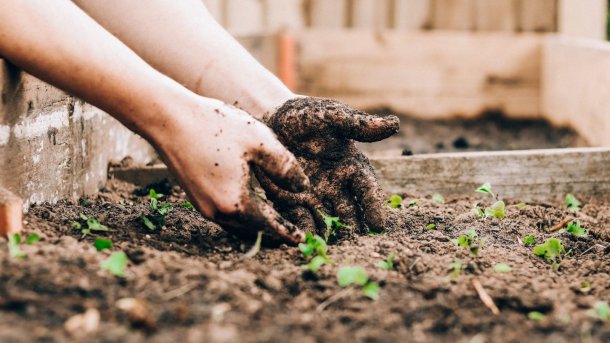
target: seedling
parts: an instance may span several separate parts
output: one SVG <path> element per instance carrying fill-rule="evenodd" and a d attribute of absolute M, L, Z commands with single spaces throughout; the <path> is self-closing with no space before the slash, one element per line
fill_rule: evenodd
<path fill-rule="evenodd" d="M 526 206 L 526 203 L 522 202 L 520 204 L 519 202 L 516 206 L 517 208 L 521 210 L 522 209 L 526 208 L 527 204 Z"/>
<path fill-rule="evenodd" d="M 107 259 L 100 263 L 100 267 L 102 270 L 106 270 L 118 277 L 126 277 L 126 268 L 128 260 L 127 256 L 124 252 L 120 251 L 121 252 L 115 252 L 110 255 Z"/>
<path fill-rule="evenodd" d="M 435 194 L 432 196 L 432 200 L 437 203 L 442 204 L 446 203 L 444 197 L 440 194 Z"/>
<path fill-rule="evenodd" d="M 493 199 L 495 196 L 495 195 L 492 190 L 491 184 L 488 182 L 487 182 L 483 184 L 483 185 L 476 189 L 476 193 L 477 192 L 490 195 Z"/>
<path fill-rule="evenodd" d="M 385 201 L 385 204 L 390 206 L 390 207 L 395 209 L 400 208 L 402 208 L 402 203 L 403 199 L 400 195 L 394 194 L 392 195 L 391 195 L 390 199 Z"/>
<path fill-rule="evenodd" d="M 487 207 L 485 210 L 485 217 L 489 218 L 491 217 L 499 219 L 501 219 L 505 218 L 505 203 L 502 201 L 496 201 L 491 207 Z"/>
<path fill-rule="evenodd" d="M 259 231 L 258 230 L 257 237 L 253 246 L 244 256 L 244 257 L 249 258 L 251 258 L 255 256 L 260 250 L 262 239 L 262 237 L 263 231 Z"/>
<path fill-rule="evenodd" d="M 193 207 L 192 203 L 187 201 L 188 202 L 184 202 L 179 205 L 182 207 L 188 209 L 194 210 L 194 205 Z"/>
<path fill-rule="evenodd" d="M 327 255 L 328 248 L 325 240 L 321 237 L 317 235 L 313 235 L 312 233 L 306 233 L 306 242 L 298 244 L 300 250 L 306 258 L 311 258 L 310 262 L 302 267 L 309 270 L 314 273 L 317 273 L 320 267 L 331 262 Z"/>
<path fill-rule="evenodd" d="M 341 222 L 339 217 L 330 216 L 320 211 L 320 213 L 326 226 L 326 230 L 324 236 L 324 241 L 327 243 L 330 237 L 336 236 L 336 230 L 347 229 L 351 227 Z"/>
<path fill-rule="evenodd" d="M 382 269 L 387 270 L 389 271 L 394 269 L 394 260 L 395 256 L 392 252 L 387 258 L 385 261 L 379 261 L 377 264 L 378 267 Z"/>
<path fill-rule="evenodd" d="M 310 270 L 313 274 L 317 273 L 322 266 L 329 263 L 329 259 L 325 257 L 321 256 L 316 256 L 311 259 L 311 261 L 307 264 L 302 267 L 308 270 Z"/>
<path fill-rule="evenodd" d="M 533 311 L 528 313 L 528 318 L 533 320 L 540 321 L 544 319 L 545 317 L 546 316 L 542 313 L 537 311 Z"/>
<path fill-rule="evenodd" d="M 509 265 L 500 263 L 502 264 L 496 264 L 494 267 L 494 271 L 500 273 L 508 273 L 512 271 L 512 269 Z"/>
<path fill-rule="evenodd" d="M 576 212 L 580 211 L 581 202 L 572 194 L 568 193 L 565 198 L 565 203 L 568 209 L 568 210 Z"/>
<path fill-rule="evenodd" d="M 478 219 L 479 219 L 483 218 L 485 214 L 483 210 L 478 206 L 476 206 L 471 209 L 471 212 L 475 214 Z"/>
<path fill-rule="evenodd" d="M 455 261 L 448 266 L 448 267 L 450 271 L 449 277 L 448 275 L 449 280 L 453 280 L 457 279 L 460 275 L 463 267 L 461 260 L 457 259 Z"/>
<path fill-rule="evenodd" d="M 36 244 L 41 238 L 38 233 L 33 233 L 29 235 L 28 235 L 25 241 L 25 244 L 30 245 Z"/>
<path fill-rule="evenodd" d="M 549 238 L 542 244 L 536 245 L 533 250 L 535 255 L 544 258 L 547 262 L 551 263 L 554 269 L 558 267 L 561 260 L 561 256 L 565 251 L 562 241 L 556 238 Z"/>
<path fill-rule="evenodd" d="M 585 229 L 581 227 L 581 225 L 579 221 L 571 221 L 567 226 L 567 227 L 566 231 L 574 235 L 575 236 L 580 237 L 584 236 L 588 234 L 588 230 Z"/>
<path fill-rule="evenodd" d="M 594 306 L 593 308 L 588 311 L 587 310 L 587 315 L 593 318 L 595 318 L 605 322 L 609 322 L 610 324 L 610 305 L 606 302 L 598 301 Z"/>
<path fill-rule="evenodd" d="M 87 206 L 91 205 L 91 201 L 87 198 L 85 197 L 81 198 L 80 198 L 79 202 L 81 206 Z"/>
<path fill-rule="evenodd" d="M 24 252 L 20 249 L 19 245 L 21 242 L 21 236 L 18 232 L 14 234 L 9 236 L 8 243 L 9 256 L 12 258 L 18 259 L 22 259 L 26 256 Z"/>
<path fill-rule="evenodd" d="M 112 242 L 110 239 L 100 238 L 102 237 L 97 237 L 94 242 L 94 246 L 98 252 L 103 250 L 106 249 L 110 250 L 113 246 Z"/>
<path fill-rule="evenodd" d="M 591 286 L 589 281 L 586 280 L 581 283 L 580 292 L 583 293 L 587 293 L 591 291 Z"/>
<path fill-rule="evenodd" d="M 524 245 L 532 245 L 536 244 L 536 237 L 532 235 L 528 235 L 523 237 L 522 241 Z"/>
<path fill-rule="evenodd" d="M 154 230 L 158 227 L 163 227 L 166 223 L 166 217 L 173 209 L 170 204 L 160 202 L 160 200 L 164 195 L 155 191 L 152 187 L 149 191 L 150 202 L 150 206 L 153 211 L 153 214 L 151 218 L 146 217 L 148 216 L 143 216 L 142 219 L 144 226 L 150 230 Z"/>
<path fill-rule="evenodd" d="M 437 228 L 437 225 L 433 223 L 432 223 L 430 224 L 429 224 L 425 227 L 427 231 L 428 230 L 433 230 Z"/>
<path fill-rule="evenodd" d="M 368 275 L 365 269 L 361 267 L 357 266 L 344 266 L 339 269 L 337 273 L 337 279 L 339 286 L 346 287 L 354 285 L 362 287 L 363 294 L 373 300 L 377 300 L 379 296 L 379 291 L 380 289 L 378 283 L 369 281 Z"/>
<path fill-rule="evenodd" d="M 469 230 L 464 234 L 458 237 L 457 239 L 453 239 L 452 242 L 462 248 L 469 250 L 472 255 L 478 256 L 479 251 L 482 246 L 484 241 L 480 239 L 478 239 L 478 235 L 475 230 Z"/>
<path fill-rule="evenodd" d="M 75 221 L 71 224 L 75 229 L 80 230 L 84 237 L 96 231 L 100 232 L 104 232 L 108 231 L 108 228 L 100 223 L 95 217 L 91 216 L 87 216 L 81 213 L 80 218 L 84 223 L 82 225 L 80 221 Z"/>
<path fill-rule="evenodd" d="M 419 203 L 419 201 L 417 199 L 413 199 L 409 201 L 408 206 L 409 207 L 414 207 L 418 205 Z"/>

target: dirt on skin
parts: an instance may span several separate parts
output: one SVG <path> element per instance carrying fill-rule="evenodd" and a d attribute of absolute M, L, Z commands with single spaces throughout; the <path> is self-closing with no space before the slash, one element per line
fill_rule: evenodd
<path fill-rule="evenodd" d="M 586 314 L 599 300 L 610 301 L 610 203 L 581 198 L 584 204 L 580 213 L 570 213 L 561 202 L 531 202 L 521 210 L 509 199 L 506 219 L 478 219 L 470 210 L 475 202 L 488 206 L 492 201 L 482 195 L 447 197 L 445 205 L 420 196 L 416 207 L 406 205 L 413 197 L 405 197 L 404 208 L 392 210 L 387 233 L 357 236 L 331 246 L 328 254 L 335 264 L 323 266 L 316 276 L 300 267 L 306 262 L 297 246 L 264 247 L 252 259 L 244 256 L 251 245 L 234 239 L 192 210 L 179 206 L 185 196 L 179 189 L 156 186 L 158 192 L 171 194 L 167 199 L 173 206 L 165 227 L 151 231 L 142 224 L 141 217 L 151 213 L 146 192 L 127 184 L 111 182 L 96 199 L 79 203 L 65 202 L 33 206 L 27 215 L 26 233 L 38 232 L 43 237 L 39 243 L 20 247 L 28 256 L 22 260 L 9 258 L 6 242 L 0 242 L 0 342 L 399 342 L 434 342 L 439 341 L 474 342 L 606 342 L 610 340 L 610 325 Z M 94 235 L 85 237 L 71 225 L 81 213 L 98 218 L 110 231 L 98 235 L 112 239 L 115 251 L 123 250 L 129 256 L 128 277 L 120 278 L 101 270 L 98 264 L 109 256 L 109 251 L 97 252 L 93 245 Z M 347 291 L 336 283 L 337 268 L 347 265 L 365 266 L 371 278 L 382 285 L 378 301 L 369 300 L 357 289 Z M 534 235 L 539 243 L 550 237 L 560 238 L 568 252 L 557 270 L 532 253 L 533 248 L 519 242 L 526 235 Z M 64 329 L 64 322 L 88 309 L 100 311 L 99 325 L 92 325 L 93 333 L 81 328 L 70 333 Z M 470 229 L 474 229 L 485 241 L 477 258 L 450 241 Z M 568 233 L 548 233 L 548 228 L 571 216 L 576 218 L 591 232 L 585 237 L 575 237 Z M 501 311 L 495 316 L 481 301 L 472 284 L 477 278 Z M 385 271 L 375 266 L 391 254 L 395 255 L 395 270 Z M 137 298 L 136 310 L 126 313 L 119 309 L 125 298 Z M 464 266 L 459 275 L 451 280 L 449 265 L 459 258 Z M 493 270 L 499 262 L 512 266 L 512 273 L 499 273 Z M 532 310 L 545 314 L 542 320 L 527 319 Z M 430 223 L 436 224 L 436 230 L 424 229 Z M 591 288 L 582 287 L 586 280 Z"/>
<path fill-rule="evenodd" d="M 579 147 L 589 146 L 586 139 L 569 127 L 557 127 L 542 119 L 509 119 L 499 112 L 489 112 L 482 114 L 479 118 L 467 119 L 443 119 L 435 120 L 423 119 L 403 114 L 398 114 L 401 126 L 399 133 L 382 142 L 371 144 L 358 144 L 358 148 L 363 150 L 369 157 L 389 157 L 394 156 L 449 152 L 490 151 Z M 384 114 L 395 113 L 387 109 L 370 110 L 370 112 Z"/>

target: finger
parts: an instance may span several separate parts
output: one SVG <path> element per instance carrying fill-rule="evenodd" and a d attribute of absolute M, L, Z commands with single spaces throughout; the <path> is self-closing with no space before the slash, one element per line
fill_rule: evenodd
<path fill-rule="evenodd" d="M 392 115 L 383 117 L 369 114 L 357 110 L 345 111 L 337 111 L 337 119 L 332 122 L 332 124 L 342 136 L 362 142 L 374 142 L 382 140 L 389 137 L 398 132 L 400 123 L 399 118 Z"/>
<path fill-rule="evenodd" d="M 354 202 L 346 192 L 342 192 L 341 196 L 334 200 L 333 204 L 334 206 L 334 212 L 340 219 L 343 223 L 350 227 L 357 232 L 363 232 L 363 227 L 361 223 L 360 213 L 359 209 L 355 206 Z"/>
<path fill-rule="evenodd" d="M 252 156 L 252 162 L 262 170 L 278 185 L 283 188 L 295 192 L 301 192 L 305 190 L 309 187 L 309 180 L 294 155 L 285 148 L 276 138 L 267 140 L 267 145 L 262 143 Z"/>
<path fill-rule="evenodd" d="M 300 206 L 286 210 L 285 212 L 281 211 L 282 216 L 286 218 L 296 225 L 296 226 L 305 232 L 317 233 L 316 226 L 315 222 L 314 217 L 310 211 L 307 208 Z"/>
<path fill-rule="evenodd" d="M 270 230 L 272 234 L 287 241 L 288 242 L 296 244 L 304 242 L 305 238 L 304 232 L 283 217 L 269 205 L 261 201 L 257 201 L 258 209 L 258 216 L 263 219 L 263 225 Z"/>
<path fill-rule="evenodd" d="M 378 181 L 371 166 L 366 163 L 362 163 L 358 173 L 356 173 L 352 179 L 351 188 L 351 193 L 355 196 L 362 211 L 363 222 L 371 229 L 379 232 L 384 230 L 387 222 L 387 210 L 383 203 L 384 199 L 382 190 L 379 186 Z"/>

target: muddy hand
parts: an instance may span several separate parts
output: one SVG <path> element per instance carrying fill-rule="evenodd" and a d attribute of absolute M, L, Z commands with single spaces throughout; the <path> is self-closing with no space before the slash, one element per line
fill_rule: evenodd
<path fill-rule="evenodd" d="M 303 228 L 324 227 L 321 213 L 339 216 L 344 223 L 361 232 L 365 232 L 366 226 L 373 230 L 383 230 L 386 222 L 386 211 L 383 205 L 383 196 L 372 167 L 367 159 L 355 146 L 355 141 L 366 142 L 374 142 L 387 138 L 399 130 L 399 119 L 394 116 L 382 117 L 368 114 L 351 108 L 339 102 L 320 98 L 303 97 L 290 100 L 284 104 L 272 115 L 265 120 L 279 138 L 297 157 L 311 183 L 310 191 L 299 193 L 291 193 L 274 186 L 272 182 L 263 176 L 259 176 L 261 183 L 280 212 Z"/>
<path fill-rule="evenodd" d="M 251 167 L 255 166 L 265 172 L 275 183 L 293 191 L 302 191 L 308 187 L 309 182 L 294 156 L 280 143 L 270 129 L 241 110 L 212 100 L 203 101 L 182 111 L 175 121 L 168 123 L 167 131 L 160 132 L 161 136 L 156 138 L 154 142 L 168 166 L 176 176 L 195 207 L 207 217 L 215 220 L 225 228 L 240 237 L 254 237 L 259 230 L 264 230 L 268 234 L 292 243 L 301 242 L 304 238 L 303 232 L 286 220 L 267 203 L 254 194 L 251 187 Z"/>

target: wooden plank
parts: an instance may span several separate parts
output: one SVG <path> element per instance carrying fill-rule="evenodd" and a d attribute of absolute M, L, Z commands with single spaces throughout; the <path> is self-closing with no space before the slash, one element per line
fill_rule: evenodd
<path fill-rule="evenodd" d="M 519 0 L 519 23 L 518 28 L 523 31 L 530 32 L 552 32 L 556 31 L 557 5 L 557 0 Z"/>
<path fill-rule="evenodd" d="M 394 0 L 394 7 L 391 15 L 393 28 L 401 30 L 416 30 L 430 28 L 431 24 L 431 14 L 432 4 L 431 0 Z"/>
<path fill-rule="evenodd" d="M 261 2 L 258 0 L 224 0 L 224 21 L 225 27 L 231 34 L 239 36 L 262 34 L 264 30 L 263 19 L 263 8 Z"/>
<path fill-rule="evenodd" d="M 480 31 L 507 31 L 511 32 L 515 30 L 517 26 L 517 0 L 476 0 L 476 29 Z"/>
<path fill-rule="evenodd" d="M 593 196 L 605 199 L 610 198 L 610 168 L 607 167 L 610 162 L 610 148 L 575 148 L 568 149 L 534 150 L 494 152 L 452 153 L 419 155 L 407 157 L 371 159 L 382 187 L 388 193 L 427 195 L 438 193 L 445 195 L 466 194 L 474 194 L 474 190 L 483 183 L 489 182 L 493 185 L 494 191 L 502 197 L 528 201 L 537 199 L 544 200 L 563 198 L 566 193 L 574 193 L 580 196 Z M 112 177 L 145 186 L 149 184 L 172 178 L 165 166 L 156 166 L 133 169 L 114 169 L 110 172 Z"/>
<path fill-rule="evenodd" d="M 610 43 L 588 39 L 583 39 L 558 36 L 546 38 L 544 44 L 542 81 L 544 86 L 542 93 L 542 110 L 545 117 L 552 122 L 559 125 L 569 125 L 575 129 L 593 145 L 598 146 L 610 146 L 610 95 L 609 91 L 610 79 Z"/>
<path fill-rule="evenodd" d="M 365 28 L 378 30 L 387 28 L 389 27 L 390 7 L 389 0 L 352 0 L 351 26 L 355 28 Z"/>
<path fill-rule="evenodd" d="M 562 34 L 572 36 L 588 38 L 602 40 L 606 40 L 607 33 L 608 9 L 608 0 L 559 0 L 559 6 L 558 31 Z"/>
<path fill-rule="evenodd" d="M 345 0 L 309 0 L 307 5 L 309 9 L 309 23 L 311 27 L 328 29 L 331 28 L 341 28 L 346 27 L 347 21 L 347 4 Z"/>
<path fill-rule="evenodd" d="M 443 30 L 471 30 L 475 28 L 475 14 L 476 16 L 475 0 L 433 0 L 433 28 Z"/>
<path fill-rule="evenodd" d="M 303 0 L 263 0 L 264 16 L 264 25 L 266 31 L 271 33 L 288 30 L 290 31 L 299 30 L 303 28 L 305 24 L 303 8 Z"/>
<path fill-rule="evenodd" d="M 445 118 L 457 115 L 473 117 L 488 109 L 504 110 L 509 116 L 534 117 L 539 114 L 541 36 L 532 34 L 509 35 L 500 33 L 442 32 L 385 32 L 381 33 L 353 30 L 349 32 L 304 32 L 299 34 L 300 48 L 299 64 L 301 93 L 338 99 L 360 108 L 388 106 L 397 111 L 425 117 Z"/>

